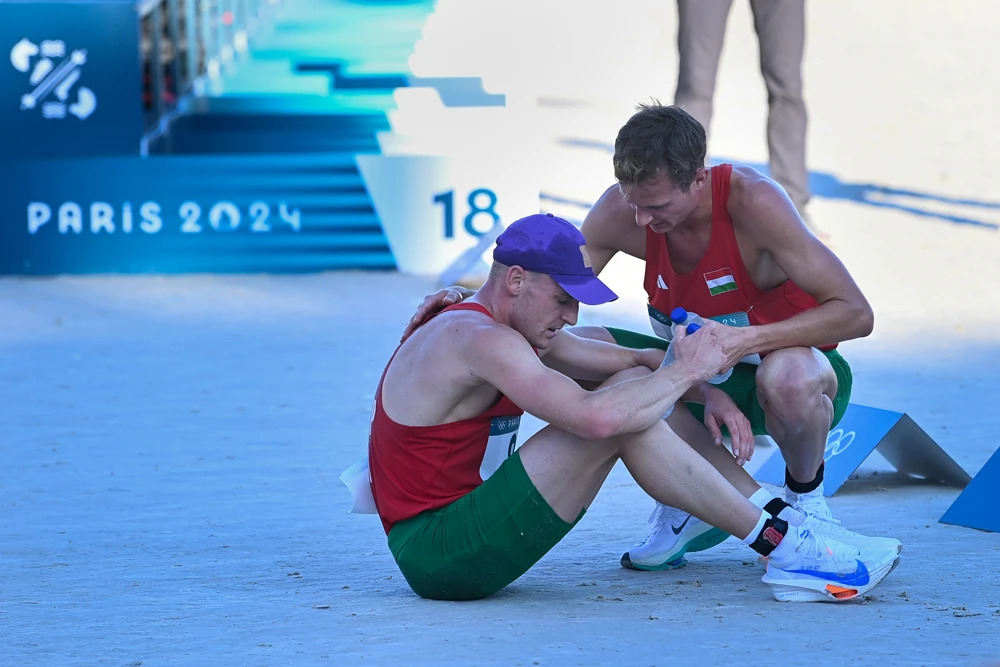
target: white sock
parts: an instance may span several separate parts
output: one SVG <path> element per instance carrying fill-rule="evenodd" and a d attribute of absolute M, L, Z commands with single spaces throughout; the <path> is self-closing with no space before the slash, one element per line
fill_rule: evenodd
<path fill-rule="evenodd" d="M 760 488 L 747 499 L 752 503 L 759 508 L 763 510 L 765 506 L 774 496 L 763 488 Z"/>
<path fill-rule="evenodd" d="M 755 542 L 758 536 L 763 529 L 766 521 L 772 517 L 761 509 L 760 515 L 755 526 L 750 532 L 747 537 L 743 538 L 741 541 L 749 546 Z"/>
<path fill-rule="evenodd" d="M 789 506 L 784 508 L 779 512 L 778 517 L 788 522 L 789 524 L 797 526 L 801 525 L 805 519 L 805 515 Z M 763 488 L 760 488 L 747 499 L 762 510 L 775 496 Z"/>

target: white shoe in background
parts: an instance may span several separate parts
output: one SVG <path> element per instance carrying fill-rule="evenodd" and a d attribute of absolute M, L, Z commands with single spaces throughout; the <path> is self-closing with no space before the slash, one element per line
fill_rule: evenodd
<path fill-rule="evenodd" d="M 727 533 L 708 524 L 682 510 L 657 503 L 648 521 L 654 526 L 644 541 L 634 546 L 620 558 L 622 567 L 640 570 L 660 570 L 673 569 L 685 565 L 686 561 L 683 557 L 686 553 L 706 550 L 717 545 L 729 537 Z"/>

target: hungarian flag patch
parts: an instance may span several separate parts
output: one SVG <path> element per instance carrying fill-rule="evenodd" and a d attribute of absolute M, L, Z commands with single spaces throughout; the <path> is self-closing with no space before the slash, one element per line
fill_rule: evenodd
<path fill-rule="evenodd" d="M 703 273 L 710 295 L 714 296 L 738 289 L 737 285 L 733 276 L 730 268 L 726 267 L 715 271 Z"/>

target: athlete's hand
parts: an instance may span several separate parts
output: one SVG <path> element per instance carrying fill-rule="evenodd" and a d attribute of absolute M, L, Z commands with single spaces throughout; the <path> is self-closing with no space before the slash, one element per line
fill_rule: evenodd
<path fill-rule="evenodd" d="M 682 328 L 678 328 L 673 341 L 675 360 L 674 364 L 680 364 L 689 370 L 695 380 L 694 384 L 699 384 L 717 375 L 728 361 L 718 338 L 715 334 L 713 328 L 707 326 L 691 335 L 687 335 Z"/>
<path fill-rule="evenodd" d="M 407 324 L 399 342 L 405 341 L 426 319 L 449 306 L 462 301 L 475 293 L 474 291 L 460 286 L 450 286 L 425 297 Z"/>
<path fill-rule="evenodd" d="M 751 349 L 749 337 L 751 327 L 734 327 L 712 321 L 706 321 L 706 328 L 711 328 L 719 339 L 727 358 L 725 369 L 732 368 L 742 358 L 757 351 Z"/>
<path fill-rule="evenodd" d="M 714 440 L 716 445 L 722 445 L 722 439 L 721 425 L 727 426 L 731 439 L 732 450 L 738 464 L 742 466 L 752 458 L 755 443 L 751 426 L 748 419 L 725 392 L 710 385 L 706 385 L 703 392 L 705 400 L 704 422 Z"/>

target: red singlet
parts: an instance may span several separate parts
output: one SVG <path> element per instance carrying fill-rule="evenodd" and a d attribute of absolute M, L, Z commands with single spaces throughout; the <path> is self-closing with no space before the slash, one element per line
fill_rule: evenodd
<path fill-rule="evenodd" d="M 369 462 L 373 496 L 387 534 L 394 524 L 428 510 L 444 507 L 475 489 L 514 451 L 518 426 L 523 411 L 502 394 L 494 405 L 475 417 L 445 424 L 429 426 L 406 426 L 394 422 L 384 411 L 381 398 L 382 386 L 391 358 L 379 382 L 369 440 Z M 488 310 L 476 303 L 459 303 L 442 310 L 475 310 L 492 317 Z"/>

